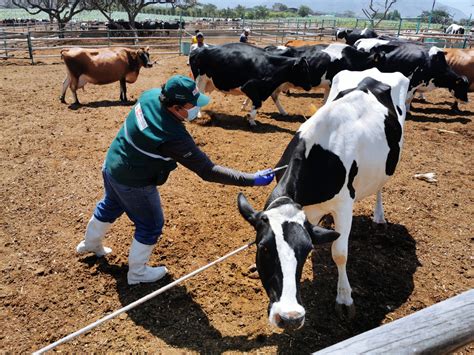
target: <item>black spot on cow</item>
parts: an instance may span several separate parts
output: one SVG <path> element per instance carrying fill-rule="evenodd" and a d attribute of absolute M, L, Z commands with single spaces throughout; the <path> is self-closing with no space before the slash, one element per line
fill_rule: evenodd
<path fill-rule="evenodd" d="M 349 190 L 351 198 L 354 199 L 355 197 L 355 191 L 353 186 L 353 182 L 358 172 L 358 167 L 356 161 L 354 160 L 351 166 L 348 178 L 348 182 L 347 186 Z"/>
<path fill-rule="evenodd" d="M 397 104 L 396 108 L 399 115 L 402 115 L 402 110 Z"/>
<path fill-rule="evenodd" d="M 257 242 L 256 265 L 262 284 L 271 302 L 277 302 L 281 296 L 283 284 L 283 276 L 280 261 L 277 252 L 275 236 L 267 220 L 266 225 L 256 226 L 257 236 L 261 235 L 261 239 Z"/>
<path fill-rule="evenodd" d="M 340 158 L 332 152 L 318 145 L 313 146 L 310 151 L 308 157 L 305 157 L 306 145 L 304 140 L 301 139 L 297 142 L 290 160 L 288 170 L 281 179 L 281 181 L 273 191 L 268 200 L 267 205 L 280 196 L 289 196 L 297 203 L 304 206 L 321 203 L 332 199 L 342 188 L 344 184 L 346 175 L 346 170 Z"/>

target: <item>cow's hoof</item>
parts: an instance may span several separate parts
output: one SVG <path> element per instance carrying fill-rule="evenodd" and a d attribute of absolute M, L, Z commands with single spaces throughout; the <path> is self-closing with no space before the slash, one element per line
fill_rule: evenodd
<path fill-rule="evenodd" d="M 65 97 L 60 97 L 60 102 L 62 103 L 66 103 Z"/>
<path fill-rule="evenodd" d="M 343 304 L 340 304 L 336 302 L 335 307 L 336 312 L 339 318 L 344 319 L 349 319 L 349 320 L 354 318 L 356 313 L 355 307 L 354 303 L 348 306 Z"/>

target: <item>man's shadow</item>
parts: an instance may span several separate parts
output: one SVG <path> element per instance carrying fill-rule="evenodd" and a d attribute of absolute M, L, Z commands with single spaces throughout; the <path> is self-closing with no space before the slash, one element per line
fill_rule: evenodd
<path fill-rule="evenodd" d="M 353 320 L 340 319 L 334 310 L 337 285 L 337 269 L 331 257 L 330 246 L 318 247 L 311 255 L 313 278 L 304 280 L 301 284 L 301 295 L 306 311 L 306 321 L 304 327 L 294 332 L 274 333 L 270 336 L 260 335 L 255 337 L 245 336 L 224 336 L 211 323 L 205 312 L 187 291 L 185 287 L 179 285 L 127 312 L 128 316 L 138 325 L 142 327 L 171 346 L 192 351 L 218 353 L 225 351 L 250 351 L 276 345 L 278 353 L 310 353 L 321 349 L 365 331 L 379 326 L 388 314 L 404 304 L 413 291 L 413 276 L 419 263 L 416 254 L 416 243 L 405 227 L 395 224 L 388 224 L 387 229 L 383 230 L 373 227 L 370 218 L 363 216 L 354 217 L 349 244 L 348 276 L 353 290 L 353 296 L 356 307 L 356 316 Z M 126 282 L 127 267 L 121 267 L 109 264 L 104 258 L 99 264 L 99 271 L 109 273 L 117 279 L 117 290 L 121 304 L 125 306 L 153 292 L 159 288 L 173 281 L 170 277 L 153 284 L 143 284 L 131 287 Z M 256 314 L 260 311 L 257 307 L 267 307 L 256 303 Z"/>

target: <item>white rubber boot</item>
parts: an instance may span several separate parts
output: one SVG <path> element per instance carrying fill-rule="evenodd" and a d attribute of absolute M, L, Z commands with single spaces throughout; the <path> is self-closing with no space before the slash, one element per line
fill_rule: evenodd
<path fill-rule="evenodd" d="M 91 252 L 95 253 L 97 257 L 101 257 L 106 255 L 112 252 L 112 248 L 105 247 L 101 244 L 105 236 L 105 235 L 110 228 L 112 224 L 110 223 L 100 221 L 93 216 L 92 216 L 88 223 L 85 234 L 84 240 L 79 243 L 76 248 L 77 253 L 81 254 Z"/>
<path fill-rule="evenodd" d="M 154 245 L 148 245 L 140 243 L 134 238 L 132 242 L 128 258 L 129 264 L 129 270 L 127 275 L 128 285 L 134 285 L 140 283 L 148 283 L 157 281 L 162 278 L 167 274 L 167 270 L 165 266 L 155 267 L 151 267 L 146 265 L 154 248 Z"/>

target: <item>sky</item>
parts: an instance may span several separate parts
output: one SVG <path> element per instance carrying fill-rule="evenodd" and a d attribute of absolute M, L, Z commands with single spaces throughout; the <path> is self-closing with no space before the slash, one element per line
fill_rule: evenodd
<path fill-rule="evenodd" d="M 214 4 L 220 8 L 225 7 L 234 7 L 240 4 L 246 6 L 250 7 L 262 4 L 263 3 L 268 3 L 268 0 L 202 0 L 199 2 L 206 3 L 210 3 Z M 439 1 L 445 5 L 451 6 L 460 10 L 468 16 L 472 13 L 474 18 L 474 0 L 436 0 L 437 4 Z M 330 0 L 314 0 L 315 5 L 319 2 L 332 1 Z M 286 1 L 276 0 L 273 2 L 281 2 L 285 3 Z M 369 2 L 369 0 L 366 1 Z"/>

